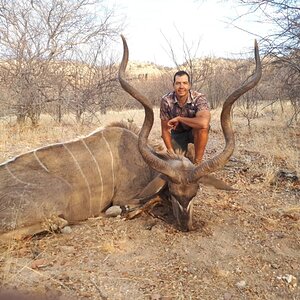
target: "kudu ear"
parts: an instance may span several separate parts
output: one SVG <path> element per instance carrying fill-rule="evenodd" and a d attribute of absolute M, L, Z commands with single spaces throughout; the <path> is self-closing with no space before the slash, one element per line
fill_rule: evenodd
<path fill-rule="evenodd" d="M 222 180 L 218 179 L 212 175 L 205 175 L 199 179 L 199 183 L 203 184 L 204 185 L 212 186 L 217 189 L 231 191 L 235 191 L 237 190 L 233 188 L 224 182 Z"/>
<path fill-rule="evenodd" d="M 165 180 L 161 174 L 157 176 L 141 191 L 141 192 L 137 197 L 137 199 L 141 201 L 146 200 L 153 197 L 159 193 L 165 186 L 167 182 L 166 179 Z"/>

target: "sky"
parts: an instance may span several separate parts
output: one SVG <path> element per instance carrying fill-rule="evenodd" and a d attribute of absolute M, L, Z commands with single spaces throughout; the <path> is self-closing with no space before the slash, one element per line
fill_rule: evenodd
<path fill-rule="evenodd" d="M 123 33 L 127 40 L 130 52 L 130 60 L 146 62 L 152 62 L 160 65 L 171 66 L 175 66 L 171 58 L 169 42 L 174 50 L 176 55 L 177 62 L 182 63 L 184 59 L 182 48 L 183 46 L 183 36 L 186 43 L 191 49 L 191 53 L 197 52 L 197 57 L 210 56 L 230 58 L 228 57 L 238 57 L 242 53 L 248 52 L 252 49 L 255 36 L 244 31 L 240 30 L 229 24 L 230 21 L 245 12 L 245 8 L 241 7 L 236 1 L 231 0 L 227 1 L 212 0 L 206 1 L 184 0 L 108 0 L 110 4 L 115 4 L 118 10 L 119 14 L 126 17 L 125 22 L 126 25 Z M 248 18 L 238 24 L 244 28 L 260 35 L 266 34 L 269 29 L 267 25 L 258 25 Z"/>

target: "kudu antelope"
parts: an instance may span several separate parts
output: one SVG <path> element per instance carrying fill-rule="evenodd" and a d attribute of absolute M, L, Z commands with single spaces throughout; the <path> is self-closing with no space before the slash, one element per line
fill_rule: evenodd
<path fill-rule="evenodd" d="M 196 167 L 186 158 L 182 156 L 169 157 L 157 154 L 147 143 L 149 134 L 153 124 L 153 111 L 149 100 L 127 83 L 124 75 L 128 59 L 128 48 L 123 36 L 124 53 L 119 72 L 119 79 L 123 88 L 143 105 L 145 110 L 145 119 L 139 136 L 124 127 L 112 126 L 99 130 L 86 137 L 73 141 L 46 146 L 26 153 L 0 164 L 0 238 L 20 238 L 38 233 L 45 230 L 55 229 L 98 215 L 111 205 L 137 205 L 142 200 L 148 199 L 162 193 L 171 201 L 173 209 L 180 230 L 188 230 L 192 228 L 192 201 L 198 190 L 199 182 L 210 180 L 208 174 L 224 166 L 232 154 L 234 147 L 234 138 L 231 126 L 230 115 L 232 104 L 244 93 L 255 86 L 261 77 L 261 68 L 257 45 L 255 45 L 256 71 L 252 79 L 229 96 L 224 105 L 221 117 L 221 121 L 226 143 L 225 149 L 218 155 Z"/>

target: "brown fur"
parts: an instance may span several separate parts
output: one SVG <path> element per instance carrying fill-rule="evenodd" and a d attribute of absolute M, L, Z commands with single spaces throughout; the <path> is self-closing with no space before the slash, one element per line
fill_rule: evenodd
<path fill-rule="evenodd" d="M 90 217 L 97 216 L 110 205 L 128 205 L 144 188 L 154 178 L 155 174 L 144 161 L 138 150 L 137 136 L 130 131 L 119 127 L 108 127 L 79 140 L 51 145 L 28 152 L 0 165 L 0 236 L 22 238 L 45 230 L 44 224 L 48 225 L 48 220 L 54 217 L 59 217 L 65 220 L 67 224 L 72 224 Z M 129 177 L 133 180 L 123 180 Z"/>
<path fill-rule="evenodd" d="M 113 122 L 106 126 L 106 128 L 109 127 L 117 127 L 126 129 L 131 131 L 137 135 L 139 135 L 140 131 L 140 128 L 135 124 L 131 122 L 121 121 L 115 121 L 117 122 Z"/>
<path fill-rule="evenodd" d="M 140 132 L 140 128 L 135 124 L 131 122 L 121 121 L 115 121 L 117 122 L 113 122 L 106 126 L 106 128 L 113 127 L 117 127 L 121 128 L 126 129 L 132 132 L 138 136 Z M 183 155 L 183 153 L 180 154 L 180 152 L 177 153 L 176 157 L 172 157 L 171 154 L 167 153 L 165 148 L 163 144 L 160 142 L 157 143 L 149 141 L 150 147 L 154 148 L 154 151 L 158 153 L 161 158 L 166 160 L 169 159 L 177 159 L 177 155 Z"/>

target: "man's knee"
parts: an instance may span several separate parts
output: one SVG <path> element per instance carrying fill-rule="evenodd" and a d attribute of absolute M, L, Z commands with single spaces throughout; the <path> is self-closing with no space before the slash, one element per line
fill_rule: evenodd
<path fill-rule="evenodd" d="M 208 134 L 210 130 L 210 126 L 207 127 L 195 129 L 194 127 L 193 131 L 193 135 L 195 136 L 199 136 L 206 135 Z"/>

